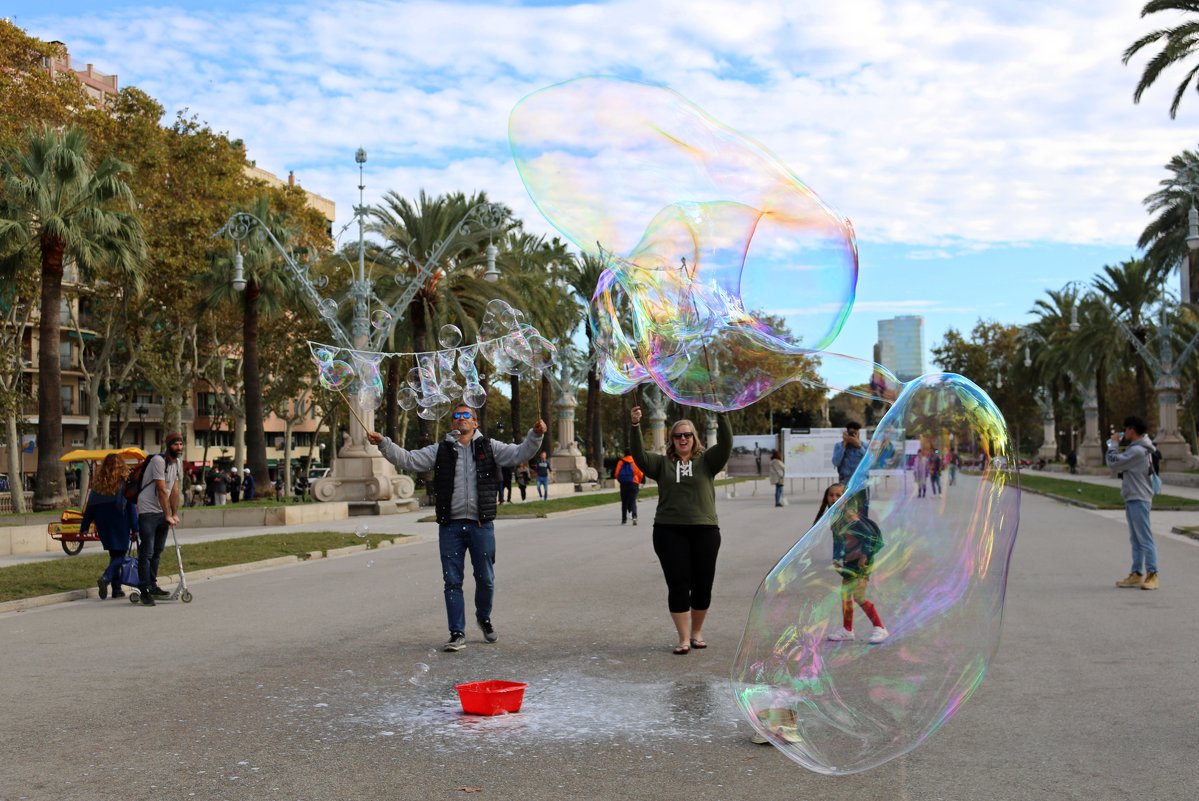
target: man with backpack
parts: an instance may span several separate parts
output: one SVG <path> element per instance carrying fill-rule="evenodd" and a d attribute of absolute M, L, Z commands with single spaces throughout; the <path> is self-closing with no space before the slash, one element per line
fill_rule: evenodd
<path fill-rule="evenodd" d="M 136 500 L 139 524 L 138 563 L 140 582 L 139 592 L 142 605 L 155 606 L 154 596 L 165 596 L 169 594 L 158 586 L 157 577 L 161 555 L 165 547 L 170 527 L 178 524 L 181 502 L 180 479 L 184 439 L 180 433 L 172 432 L 165 439 L 164 453 L 149 456 L 130 477 L 137 490 Z"/>
<path fill-rule="evenodd" d="M 1125 502 L 1126 517 L 1129 529 L 1132 555 L 1132 568 L 1128 577 L 1116 582 L 1116 587 L 1155 590 L 1159 588 L 1155 545 L 1149 520 L 1156 475 L 1154 457 L 1157 451 L 1147 434 L 1147 424 L 1138 416 L 1130 416 L 1124 419 L 1123 441 L 1115 432 L 1107 443 L 1106 463 L 1113 472 L 1119 472 L 1122 481 L 1121 494 Z M 1121 444 L 1128 445 L 1122 454 L 1119 449 Z"/>
<path fill-rule="evenodd" d="M 631 448 L 625 447 L 623 458 L 617 462 L 613 474 L 619 485 L 621 501 L 621 525 L 625 525 L 630 515 L 634 526 L 638 525 L 636 503 L 640 484 L 644 483 L 644 475 L 634 462 L 632 455 Z"/>

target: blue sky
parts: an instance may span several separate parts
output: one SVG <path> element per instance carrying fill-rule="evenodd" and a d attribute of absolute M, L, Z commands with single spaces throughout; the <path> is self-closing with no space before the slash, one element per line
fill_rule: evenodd
<path fill-rule="evenodd" d="M 584 74 L 616 74 L 671 86 L 718 119 L 765 144 L 833 207 L 854 221 L 862 265 L 854 315 L 832 349 L 869 359 L 879 319 L 900 314 L 922 314 L 929 348 L 951 327 L 968 330 L 980 318 L 1023 323 L 1034 300 L 1072 280 L 1088 280 L 1104 266 L 1135 256 L 1135 240 L 1148 222 L 1141 200 L 1156 189 L 1171 155 L 1194 147 L 1199 98 L 1187 97 L 1175 122 L 1166 113 L 1178 76 L 1170 74 L 1136 106 L 1130 99 L 1143 62 L 1122 66 L 1121 52 L 1135 37 L 1168 20 L 1139 20 L 1140 1 L 1114 0 L 1027 2 L 864 0 L 842 4 L 804 0 L 549 2 L 392 2 L 381 0 L 285 2 L 9 2 L 0 11 L 39 38 L 64 40 L 75 60 L 149 91 L 170 110 L 183 108 L 247 143 L 251 159 L 281 176 L 293 169 L 304 187 L 335 199 L 343 223 L 356 200 L 355 148 L 367 149 L 367 201 L 391 189 L 403 194 L 481 189 L 514 207 L 534 232 L 551 232 L 524 192 L 506 146 L 506 121 L 512 106 L 531 91 Z"/>

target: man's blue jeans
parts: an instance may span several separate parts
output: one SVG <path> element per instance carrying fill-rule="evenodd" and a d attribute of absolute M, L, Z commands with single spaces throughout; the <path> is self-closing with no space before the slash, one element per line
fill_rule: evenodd
<path fill-rule="evenodd" d="M 158 586 L 157 577 L 161 554 L 165 548 L 169 527 L 164 513 L 143 513 L 138 516 L 139 529 L 138 558 L 139 581 L 143 590 Z"/>
<path fill-rule="evenodd" d="M 494 593 L 494 576 L 495 546 L 494 525 L 490 522 L 481 524 L 470 520 L 455 520 L 439 526 L 439 546 L 443 571 L 445 600 L 449 631 L 465 633 L 465 613 L 463 587 L 466 552 L 470 553 L 475 585 L 475 612 L 477 620 L 490 620 Z"/>
<path fill-rule="evenodd" d="M 538 496 L 540 498 L 548 499 L 548 476 L 537 476 L 536 480 Z"/>
<path fill-rule="evenodd" d="M 1157 572 L 1156 551 L 1150 524 L 1151 501 L 1130 501 L 1125 502 L 1126 516 L 1129 528 L 1132 554 L 1132 572 L 1144 575 Z"/>

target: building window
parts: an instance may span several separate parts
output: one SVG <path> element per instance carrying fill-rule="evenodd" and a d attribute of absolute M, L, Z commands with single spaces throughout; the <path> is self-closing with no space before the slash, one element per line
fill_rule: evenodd
<path fill-rule="evenodd" d="M 63 369 L 68 370 L 72 368 L 72 344 L 68 341 L 60 343 L 60 368 Z"/>
<path fill-rule="evenodd" d="M 62 414 L 67 415 L 74 414 L 74 387 L 69 385 L 63 385 L 60 387 L 61 397 L 61 408 Z"/>
<path fill-rule="evenodd" d="M 197 393 L 196 398 L 196 413 L 198 416 L 209 417 L 213 417 L 216 406 L 216 398 L 215 393 L 206 392 L 204 393 Z"/>

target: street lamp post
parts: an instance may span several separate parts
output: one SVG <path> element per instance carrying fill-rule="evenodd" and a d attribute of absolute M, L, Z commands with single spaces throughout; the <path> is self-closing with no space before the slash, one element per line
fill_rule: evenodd
<path fill-rule="evenodd" d="M 139 446 L 144 452 L 145 448 L 145 439 L 144 420 L 149 411 L 146 406 L 139 404 L 134 410 L 138 417 L 139 423 Z"/>
<path fill-rule="evenodd" d="M 364 204 L 363 166 L 367 160 L 366 150 L 359 148 L 354 156 L 360 172 L 360 197 L 351 222 L 358 222 L 358 261 L 349 287 L 341 299 L 327 297 L 320 292 L 328 285 L 328 277 L 310 275 L 311 264 L 298 264 L 262 221 L 246 211 L 233 214 L 216 234 L 228 236 L 234 243 L 232 288 L 241 292 L 246 286 L 240 243 L 258 229 L 273 245 L 307 299 L 325 323 L 338 346 L 360 353 L 379 353 L 417 293 L 465 237 L 485 230 L 489 234 L 499 230 L 508 213 L 500 204 L 484 203 L 471 208 L 445 238 L 436 241 L 424 255 L 403 251 L 402 257 L 417 268 L 414 276 L 395 275 L 396 284 L 405 288 L 394 305 L 381 299 L 366 274 L 364 232 L 370 209 Z M 356 412 L 349 421 L 350 440 L 340 450 L 331 475 L 313 485 L 313 494 L 320 500 L 379 501 L 410 498 L 414 488 L 410 478 L 396 474 L 394 468 L 366 438 L 366 426 L 373 426 L 374 409 L 358 394 L 346 398 Z M 501 276 L 496 266 L 497 248 L 490 242 L 484 250 L 487 268 L 482 277 L 492 283 Z M 353 309 L 348 332 L 337 315 L 344 304 Z M 386 319 L 372 327 L 371 307 L 384 311 Z"/>
<path fill-rule="evenodd" d="M 1033 395 L 1041 414 L 1043 429 L 1043 442 L 1038 450 L 1037 457 L 1049 460 L 1056 458 L 1058 451 L 1058 445 L 1056 431 L 1052 396 L 1046 387 L 1040 386 Z M 1033 337 L 1048 345 L 1044 337 L 1034 329 L 1028 326 L 1022 326 L 1021 331 L 1027 337 Z M 1032 367 L 1032 361 L 1029 346 L 1026 340 L 1024 347 L 1024 368 Z"/>

